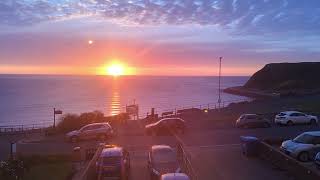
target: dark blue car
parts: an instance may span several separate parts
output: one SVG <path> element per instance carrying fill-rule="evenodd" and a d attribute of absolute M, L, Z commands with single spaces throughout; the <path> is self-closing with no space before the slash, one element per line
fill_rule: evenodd
<path fill-rule="evenodd" d="M 96 164 L 97 168 L 97 172 L 98 180 L 111 179 L 127 180 L 129 178 L 130 170 L 130 159 L 129 152 L 123 148 L 121 147 L 107 147 L 102 150 L 102 151 L 99 158 L 98 159 Z"/>

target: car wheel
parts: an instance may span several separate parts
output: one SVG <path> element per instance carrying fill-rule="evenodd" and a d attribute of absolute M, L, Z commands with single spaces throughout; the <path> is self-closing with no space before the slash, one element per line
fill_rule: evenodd
<path fill-rule="evenodd" d="M 307 162 L 309 159 L 309 153 L 304 151 L 305 152 L 301 152 L 298 156 L 298 160 L 302 162 Z"/>
<path fill-rule="evenodd" d="M 151 172 L 150 173 L 150 178 L 151 180 L 155 180 L 156 179 L 155 175 Z"/>
<path fill-rule="evenodd" d="M 153 136 L 157 136 L 157 135 L 156 131 L 152 131 L 151 134 Z"/>
<path fill-rule="evenodd" d="M 315 119 L 311 119 L 310 122 L 310 124 L 315 126 L 316 124 L 317 126 L 317 121 Z"/>
<path fill-rule="evenodd" d="M 103 135 L 99 135 L 98 139 L 103 141 L 106 140 L 106 135 L 102 134 Z"/>
<path fill-rule="evenodd" d="M 292 121 L 288 121 L 287 124 L 289 126 L 293 126 L 293 122 Z"/>
<path fill-rule="evenodd" d="M 248 129 L 249 127 L 250 126 L 246 124 L 242 126 L 243 128 Z"/>
<path fill-rule="evenodd" d="M 184 134 L 184 129 L 182 128 L 178 128 L 177 131 L 178 134 Z"/>
<path fill-rule="evenodd" d="M 272 126 L 270 125 L 272 124 L 265 122 L 263 125 L 264 128 L 268 128 Z"/>
<path fill-rule="evenodd" d="M 76 136 L 72 136 L 70 139 L 70 140 L 72 143 L 76 143 L 78 141 L 78 137 Z"/>

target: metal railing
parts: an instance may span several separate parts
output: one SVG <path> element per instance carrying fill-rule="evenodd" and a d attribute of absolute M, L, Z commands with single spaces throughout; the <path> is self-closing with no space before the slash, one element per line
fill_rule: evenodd
<path fill-rule="evenodd" d="M 182 169 L 182 171 L 188 175 L 191 180 L 197 180 L 197 177 L 192 165 L 191 160 L 191 156 L 187 153 L 185 149 L 181 143 L 178 143 L 177 148 L 177 155 L 181 165 Z"/>
<path fill-rule="evenodd" d="M 47 128 L 47 124 L 41 123 L 37 123 L 39 124 L 35 124 L 17 125 L 12 125 L 0 126 L 0 134 L 14 134 L 30 132 L 37 132 L 41 131 L 46 128 Z"/>
<path fill-rule="evenodd" d="M 83 171 L 83 172 L 80 177 L 79 180 L 93 180 L 99 178 L 97 177 L 96 168 L 96 163 L 103 149 L 103 145 L 99 145 L 99 146 L 96 151 L 92 158 L 89 162 L 88 164 Z"/>
<path fill-rule="evenodd" d="M 260 142 L 259 145 L 259 156 L 263 159 L 269 162 L 276 167 L 277 167 L 282 170 L 286 170 L 296 178 L 299 179 L 318 180 L 320 177 L 320 173 L 317 169 L 309 167 L 306 165 L 289 156 L 272 146 L 264 142 Z"/>

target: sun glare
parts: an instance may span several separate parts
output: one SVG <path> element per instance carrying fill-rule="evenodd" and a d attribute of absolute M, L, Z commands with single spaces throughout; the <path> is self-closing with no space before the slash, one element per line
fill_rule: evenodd
<path fill-rule="evenodd" d="M 124 67 L 122 65 L 118 64 L 113 64 L 107 67 L 107 73 L 108 75 L 117 76 L 124 75 Z"/>

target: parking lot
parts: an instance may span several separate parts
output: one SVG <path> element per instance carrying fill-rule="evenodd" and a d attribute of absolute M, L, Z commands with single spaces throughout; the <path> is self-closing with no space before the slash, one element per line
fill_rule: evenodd
<path fill-rule="evenodd" d="M 305 131 L 310 131 L 319 130 L 319 126 L 299 125 L 300 126 L 284 127 L 274 126 L 270 128 L 242 129 L 231 127 L 216 128 L 192 131 L 192 127 L 188 126 L 188 130 L 185 134 L 176 136 L 146 136 L 143 132 L 141 124 L 132 121 L 128 125 L 118 130 L 118 135 L 106 143 L 115 144 L 125 147 L 129 150 L 131 158 L 131 180 L 149 179 L 149 173 L 147 167 L 147 153 L 152 145 L 161 144 L 166 144 L 176 148 L 177 142 L 182 142 L 190 155 L 192 164 L 198 179 L 279 179 L 291 179 L 286 173 L 276 169 L 269 164 L 259 159 L 249 158 L 249 159 L 242 155 L 240 145 L 240 136 L 245 135 L 255 136 L 259 138 L 278 137 L 288 139 L 292 138 Z M 99 142 L 90 141 L 75 143 L 70 143 L 64 142 L 62 137 L 53 140 L 34 142 L 24 142 L 18 144 L 18 152 L 26 154 L 67 153 L 71 153 L 73 147 L 80 146 L 85 149 L 95 147 Z"/>

